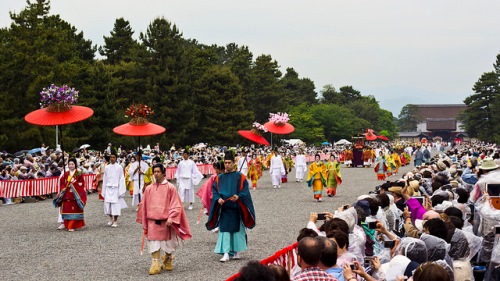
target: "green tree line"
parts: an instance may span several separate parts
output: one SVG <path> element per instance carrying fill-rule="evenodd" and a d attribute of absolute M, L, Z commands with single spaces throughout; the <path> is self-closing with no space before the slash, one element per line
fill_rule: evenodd
<path fill-rule="evenodd" d="M 461 114 L 460 119 L 462 120 L 464 128 L 470 137 L 477 138 L 484 141 L 500 143 L 500 53 L 496 57 L 496 61 L 493 65 L 494 69 L 491 71 L 483 73 L 474 85 L 472 89 L 474 93 L 467 97 L 463 102 L 469 107 Z"/>
<path fill-rule="evenodd" d="M 185 38 L 177 26 L 164 18 L 155 18 L 135 40 L 129 21 L 122 18 L 116 19 L 113 29 L 104 38 L 104 46 L 96 46 L 71 24 L 57 15 L 50 14 L 50 0 L 29 1 L 20 13 L 9 13 L 13 23 L 0 30 L 0 148 L 8 151 L 40 146 L 41 142 L 54 143 L 55 128 L 30 125 L 23 120 L 26 114 L 40 107 L 40 91 L 51 84 L 61 85 L 66 84 L 80 91 L 79 104 L 94 109 L 93 117 L 82 122 L 62 127 L 65 148 L 70 149 L 86 142 L 97 148 L 103 148 L 110 142 L 129 148 L 138 144 L 136 138 L 118 136 L 112 132 L 113 128 L 129 121 L 123 114 L 131 103 L 145 103 L 156 111 L 150 118 L 151 122 L 164 126 L 168 130 L 163 135 L 144 138 L 142 143 L 159 142 L 164 147 L 171 144 L 186 145 L 201 142 L 224 145 L 244 144 L 249 143 L 237 134 L 237 130 L 250 129 L 254 121 L 266 123 L 270 112 L 288 112 L 296 131 L 285 138 L 299 138 L 311 144 L 347 138 L 370 128 L 394 138 L 398 132 L 391 112 L 380 108 L 378 101 L 372 96 L 362 94 L 351 86 L 340 87 L 337 91 L 332 85 L 327 85 L 318 93 L 312 80 L 300 77 L 298 72 L 290 66 L 283 75 L 277 62 L 269 53 L 255 57 L 248 47 L 230 43 L 225 46 L 203 44 L 194 39 Z"/>

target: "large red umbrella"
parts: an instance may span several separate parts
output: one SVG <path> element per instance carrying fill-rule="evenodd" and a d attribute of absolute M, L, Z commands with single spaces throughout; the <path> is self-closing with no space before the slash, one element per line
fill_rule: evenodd
<path fill-rule="evenodd" d="M 132 122 L 134 120 L 131 120 L 131 122 L 121 125 L 114 128 L 113 131 L 117 134 L 128 136 L 150 136 L 160 134 L 166 131 L 164 127 L 151 123 L 146 120 L 147 123 L 139 125 L 136 123 Z"/>
<path fill-rule="evenodd" d="M 276 123 L 272 121 L 270 121 L 264 124 L 264 125 L 268 130 L 269 132 L 277 134 L 289 134 L 293 132 L 294 130 L 294 126 L 288 123 Z"/>
<path fill-rule="evenodd" d="M 157 135 L 162 133 L 166 130 L 164 127 L 151 123 L 144 117 L 134 117 L 127 123 L 116 127 L 112 130 L 117 134 L 128 136 L 139 136 L 139 148 L 141 144 L 140 137 L 143 136 L 148 136 Z M 141 180 L 141 175 L 139 172 L 139 183 Z M 141 165 L 139 161 L 139 167 Z"/>
<path fill-rule="evenodd" d="M 252 130 L 239 130 L 238 132 L 239 134 L 247 139 L 257 143 L 260 144 L 269 146 L 269 142 L 262 136 L 256 133 Z"/>
<path fill-rule="evenodd" d="M 43 126 L 58 126 L 70 124 L 85 120 L 89 118 L 93 115 L 94 111 L 90 108 L 82 106 L 55 104 L 50 106 L 33 111 L 29 113 L 25 116 L 25 120 L 29 123 L 36 125 Z M 61 138 L 61 150 L 64 151 L 62 147 L 62 136 Z M 64 152 L 62 152 L 63 160 L 64 164 Z M 63 165 L 63 172 L 65 169 L 65 165 Z M 62 135 L 62 129 L 60 134 Z"/>
<path fill-rule="evenodd" d="M 157 135 L 162 133 L 166 130 L 164 127 L 151 123 L 144 117 L 134 117 L 127 123 L 116 127 L 112 130 L 117 134 L 128 136 L 139 136 L 139 147 L 140 145 L 140 136 L 148 136 Z"/>
<path fill-rule="evenodd" d="M 59 111 L 54 107 L 49 106 L 49 107 L 36 110 L 29 113 L 25 116 L 25 120 L 29 123 L 36 125 L 43 126 L 50 126 L 65 125 L 75 123 L 89 118 L 93 115 L 94 111 L 90 108 L 82 106 L 74 106 L 67 107 Z"/>

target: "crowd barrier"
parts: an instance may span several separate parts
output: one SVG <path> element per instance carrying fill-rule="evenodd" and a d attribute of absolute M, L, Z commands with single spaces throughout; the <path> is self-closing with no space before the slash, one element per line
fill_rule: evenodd
<path fill-rule="evenodd" d="M 267 266 L 273 264 L 280 265 L 284 267 L 289 274 L 293 267 L 297 264 L 297 252 L 298 242 L 294 243 L 278 251 L 273 255 L 262 260 L 261 261 L 262 264 Z M 237 273 L 225 280 L 228 281 L 233 281 L 240 275 Z"/>
<path fill-rule="evenodd" d="M 40 196 L 59 192 L 59 177 L 52 177 L 50 178 L 46 178 L 26 180 L 0 181 L 0 197 L 9 198 L 17 197 L 36 196 Z M 95 175 L 91 174 L 83 175 L 84 183 L 84 189 L 89 190 L 92 186 L 92 182 L 94 181 Z"/>
<path fill-rule="evenodd" d="M 27 180 L 0 181 L 0 198 L 26 197 L 27 196 L 40 196 L 59 192 L 59 177 L 54 177 L 52 178 L 46 178 Z M 197 166 L 201 173 L 205 175 L 210 175 L 216 172 L 215 171 L 212 165 L 208 164 L 197 165 Z M 91 187 L 96 175 L 92 174 L 83 174 L 84 182 L 84 186 L 85 190 L 89 190 Z M 174 179 L 177 167 L 167 167 L 166 172 L 166 178 L 169 180 Z"/>

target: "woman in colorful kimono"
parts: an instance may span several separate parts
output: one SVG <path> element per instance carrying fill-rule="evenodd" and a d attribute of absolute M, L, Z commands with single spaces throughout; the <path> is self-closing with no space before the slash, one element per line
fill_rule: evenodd
<path fill-rule="evenodd" d="M 384 156 L 382 151 L 380 151 L 378 156 L 375 161 L 376 166 L 375 166 L 374 170 L 377 175 L 377 180 L 384 180 L 386 179 L 386 175 L 385 173 L 387 170 L 386 159 Z"/>
<path fill-rule="evenodd" d="M 311 163 L 309 167 L 309 171 L 307 179 L 308 187 L 312 187 L 314 192 L 314 199 L 318 202 L 322 202 L 322 197 L 323 187 L 326 186 L 326 166 L 320 160 L 320 155 L 316 153 L 315 158 L 315 162 Z"/>
<path fill-rule="evenodd" d="M 336 159 L 335 155 L 331 153 L 329 161 L 326 163 L 327 179 L 327 194 L 330 198 L 331 197 L 336 195 L 336 187 L 342 183 L 342 177 L 340 171 L 340 164 Z"/>
<path fill-rule="evenodd" d="M 392 152 L 388 152 L 385 156 L 386 160 L 387 169 L 386 173 L 389 177 L 393 175 L 395 172 L 396 164 L 395 166 L 394 160 L 391 153 Z"/>
<path fill-rule="evenodd" d="M 399 154 L 394 150 L 392 153 L 392 158 L 395 165 L 394 174 L 398 174 L 399 170 L 399 167 L 402 165 L 401 162 Z"/>
<path fill-rule="evenodd" d="M 255 154 L 253 156 L 252 154 L 252 158 L 248 163 L 248 170 L 247 177 L 251 180 L 252 184 L 252 189 L 255 190 L 257 186 L 257 182 L 260 177 L 261 177 L 262 173 L 262 165 L 261 161 L 257 158 Z"/>
<path fill-rule="evenodd" d="M 407 165 L 406 156 L 405 158 L 405 154 L 403 151 L 402 154 L 401 152 L 399 156 L 400 158 L 401 166 L 405 166 Z"/>
<path fill-rule="evenodd" d="M 60 192 L 54 200 L 53 203 L 55 207 L 60 207 L 60 212 L 62 216 L 63 223 L 58 229 L 66 229 L 70 232 L 85 226 L 84 215 L 84 209 L 87 199 L 87 195 L 84 186 L 84 180 L 81 171 L 77 170 L 77 162 L 75 158 L 69 158 L 68 163 L 69 171 L 66 171 L 60 179 Z"/>

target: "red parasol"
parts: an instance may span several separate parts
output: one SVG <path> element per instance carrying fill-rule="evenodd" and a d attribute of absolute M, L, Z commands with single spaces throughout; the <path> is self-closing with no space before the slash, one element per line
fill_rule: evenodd
<path fill-rule="evenodd" d="M 293 132 L 294 130 L 294 126 L 288 123 L 277 123 L 270 121 L 266 123 L 264 125 L 268 130 L 270 132 L 276 134 L 289 134 Z"/>
<path fill-rule="evenodd" d="M 382 140 L 386 141 L 390 140 L 385 136 L 381 135 L 379 136 L 377 136 L 377 138 Z"/>
<path fill-rule="evenodd" d="M 163 127 L 149 122 L 146 117 L 155 113 L 151 108 L 144 104 L 132 104 L 126 110 L 126 117 L 132 117 L 132 119 L 127 123 L 116 127 L 112 130 L 117 134 L 128 136 L 138 136 L 140 141 L 140 136 L 150 136 L 160 134 L 167 130 Z"/>
<path fill-rule="evenodd" d="M 372 129 L 366 129 L 366 133 L 363 134 L 368 141 L 372 141 L 377 139 L 377 137 L 374 133 L 374 130 Z"/>
<path fill-rule="evenodd" d="M 85 120 L 89 118 L 93 115 L 94 111 L 88 107 L 72 105 L 62 103 L 58 104 L 52 104 L 47 107 L 36 110 L 29 113 L 25 116 L 25 120 L 29 123 L 36 125 L 43 126 L 58 126 L 70 124 Z M 62 129 L 61 132 L 61 150 L 64 151 L 62 145 Z M 65 163 L 64 156 L 64 152 L 62 152 L 62 157 L 63 163 Z M 63 165 L 63 174 L 65 171 L 65 165 Z"/>
<path fill-rule="evenodd" d="M 269 146 L 269 142 L 262 136 L 253 132 L 252 130 L 239 130 L 238 132 L 239 134 L 247 139 L 257 143 L 260 144 Z"/>
<path fill-rule="evenodd" d="M 74 105 L 60 111 L 54 110 L 52 107 L 44 108 L 33 111 L 29 113 L 25 116 L 25 120 L 29 123 L 36 125 L 43 126 L 50 126 L 65 125 L 75 123 L 89 118 L 93 115 L 94 111 L 90 108 L 82 106 L 76 106 Z"/>
<path fill-rule="evenodd" d="M 131 120 L 131 123 L 127 123 L 116 127 L 112 130 L 117 134 L 128 136 L 148 136 L 160 134 L 166 131 L 167 130 L 163 127 L 149 122 L 146 124 L 139 125 L 135 124 L 131 124 L 133 120 Z"/>

